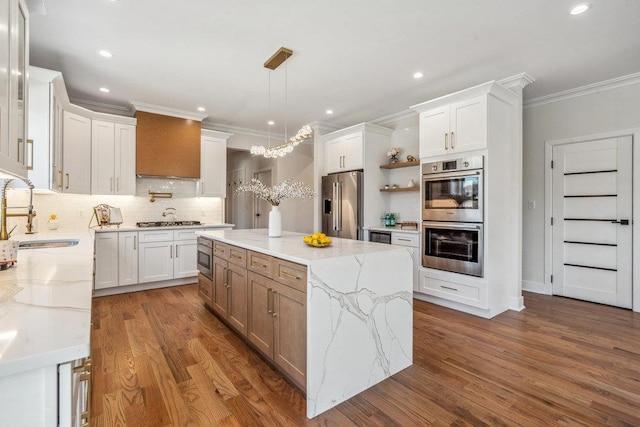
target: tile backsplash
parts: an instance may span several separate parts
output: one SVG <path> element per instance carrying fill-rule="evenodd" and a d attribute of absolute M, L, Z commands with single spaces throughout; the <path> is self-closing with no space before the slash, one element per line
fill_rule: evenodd
<path fill-rule="evenodd" d="M 82 229 L 88 227 L 93 214 L 93 207 L 99 204 L 107 204 L 111 206 L 120 208 L 124 220 L 123 225 L 133 225 L 140 221 L 163 221 L 162 213 L 166 207 L 174 207 L 177 211 L 177 219 L 199 221 L 206 224 L 223 223 L 223 215 L 224 199 L 207 197 L 177 197 L 170 199 L 157 199 L 152 204 L 148 195 L 123 196 L 61 194 L 42 194 L 34 193 L 33 202 L 37 215 L 34 221 L 38 229 L 46 229 L 49 216 L 55 213 L 60 222 L 60 230 Z M 28 190 L 20 188 L 7 190 L 8 206 L 27 206 L 29 197 Z M 15 234 L 24 232 L 26 225 L 26 217 L 7 218 L 8 231 L 17 224 Z M 10 209 L 11 213 L 26 213 L 26 209 Z M 94 219 L 92 226 L 96 223 Z"/>

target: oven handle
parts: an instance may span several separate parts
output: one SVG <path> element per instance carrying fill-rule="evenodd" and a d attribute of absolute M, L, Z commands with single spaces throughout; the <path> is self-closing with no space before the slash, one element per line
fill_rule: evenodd
<path fill-rule="evenodd" d="M 483 229 L 483 224 L 467 223 L 461 223 L 439 222 L 423 222 L 423 230 L 427 228 L 440 229 L 448 229 L 463 230 L 474 231 Z"/>
<path fill-rule="evenodd" d="M 471 176 L 481 176 L 484 169 L 474 169 L 472 170 L 457 171 L 451 172 L 446 172 L 435 174 L 423 174 L 423 181 L 441 180 L 443 178 L 453 178 Z"/>

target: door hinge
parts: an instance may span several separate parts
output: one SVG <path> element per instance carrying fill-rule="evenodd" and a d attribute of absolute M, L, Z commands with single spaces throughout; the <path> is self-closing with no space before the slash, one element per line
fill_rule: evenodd
<path fill-rule="evenodd" d="M 552 159 L 551 164 L 551 169 L 555 168 L 554 167 L 554 162 Z"/>
<path fill-rule="evenodd" d="M 553 283 L 553 275 L 551 275 L 550 278 L 550 282 Z"/>
<path fill-rule="evenodd" d="M 550 221 L 550 225 L 553 226 L 553 217 L 551 217 Z"/>

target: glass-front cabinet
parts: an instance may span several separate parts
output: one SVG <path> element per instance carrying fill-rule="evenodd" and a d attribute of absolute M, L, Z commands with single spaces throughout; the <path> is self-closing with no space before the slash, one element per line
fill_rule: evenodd
<path fill-rule="evenodd" d="M 5 32 L 0 45 L 0 176 L 9 177 L 21 177 L 26 178 L 27 174 L 27 137 L 27 97 L 28 33 L 28 12 L 23 0 L 0 0 L 0 32 Z"/>

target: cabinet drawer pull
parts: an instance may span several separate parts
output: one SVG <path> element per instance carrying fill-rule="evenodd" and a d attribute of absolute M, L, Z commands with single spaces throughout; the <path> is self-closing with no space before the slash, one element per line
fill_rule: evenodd
<path fill-rule="evenodd" d="M 111 177 L 110 180 L 110 191 L 114 192 L 112 191 L 114 191 L 113 181 L 113 177 Z"/>
<path fill-rule="evenodd" d="M 297 280 L 299 280 L 302 278 L 298 276 L 288 273 L 285 271 L 281 271 L 281 275 L 284 276 Z"/>
<path fill-rule="evenodd" d="M 455 147 L 455 145 L 454 132 L 451 132 L 451 148 L 454 149 Z"/>
<path fill-rule="evenodd" d="M 173 245 L 170 245 L 170 258 L 173 259 Z"/>
<path fill-rule="evenodd" d="M 63 170 L 61 170 L 59 171 L 60 177 L 60 184 L 59 182 L 58 187 L 63 188 L 63 174 L 64 174 Z"/>
<path fill-rule="evenodd" d="M 224 269 L 227 271 L 225 272 L 226 278 L 226 282 L 225 287 L 226 285 L 227 289 L 231 287 L 232 286 L 232 282 L 231 284 L 229 278 L 230 269 L 228 268 Z"/>
<path fill-rule="evenodd" d="M 398 238 L 397 240 L 402 241 L 411 242 L 411 239 L 402 238 Z"/>
<path fill-rule="evenodd" d="M 234 254 L 231 254 L 231 258 L 238 259 L 242 259 L 242 257 Z"/>
<path fill-rule="evenodd" d="M 448 149 L 448 133 L 446 133 L 445 132 L 444 137 L 445 150 Z"/>
<path fill-rule="evenodd" d="M 116 177 L 116 191 L 120 191 L 120 181 L 119 177 Z"/>
<path fill-rule="evenodd" d="M 137 236 L 133 236 L 133 250 L 136 250 L 137 240 Z"/>
<path fill-rule="evenodd" d="M 271 314 L 273 312 L 272 305 L 273 301 L 272 300 L 272 294 L 273 290 L 272 288 L 268 288 L 267 291 L 267 314 Z"/>
<path fill-rule="evenodd" d="M 70 185 L 70 174 L 68 173 L 65 174 L 67 178 L 67 184 L 65 188 L 68 189 L 69 189 Z"/>
<path fill-rule="evenodd" d="M 252 266 L 257 267 L 261 267 L 266 269 L 268 266 L 265 264 L 260 263 L 253 261 L 252 264 Z"/>
<path fill-rule="evenodd" d="M 31 148 L 30 153 L 30 162 L 27 163 L 27 170 L 33 170 L 34 160 L 34 140 L 32 139 L 28 139 L 27 142 L 27 148 L 30 144 Z M 28 147 L 27 150 L 29 151 Z"/>
<path fill-rule="evenodd" d="M 441 285 L 441 288 L 449 290 L 456 291 L 457 293 L 458 289 L 451 287 Z"/>

